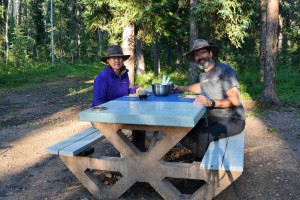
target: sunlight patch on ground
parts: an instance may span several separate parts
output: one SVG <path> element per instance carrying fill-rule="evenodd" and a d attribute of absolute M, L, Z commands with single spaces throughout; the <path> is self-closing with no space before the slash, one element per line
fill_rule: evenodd
<path fill-rule="evenodd" d="M 0 131 L 1 137 L 5 138 L 5 135 L 12 134 L 18 135 L 22 135 L 21 139 L 13 140 L 8 142 L 3 146 L 10 147 L 1 153 L 0 158 L 0 167 L 1 171 L 0 179 L 6 177 L 11 176 L 17 173 L 21 173 L 25 168 L 29 168 L 33 166 L 37 163 L 50 156 L 49 154 L 45 153 L 44 148 L 54 144 L 75 134 L 84 129 L 91 126 L 91 124 L 87 122 L 80 122 L 70 119 L 69 121 L 65 121 L 63 126 L 54 125 L 50 126 L 44 126 L 40 128 L 32 127 L 26 125 L 22 125 L 18 127 L 12 127 Z"/>
<path fill-rule="evenodd" d="M 94 82 L 94 80 L 92 79 L 87 81 L 86 81 L 83 83 L 89 84 L 93 84 Z"/>

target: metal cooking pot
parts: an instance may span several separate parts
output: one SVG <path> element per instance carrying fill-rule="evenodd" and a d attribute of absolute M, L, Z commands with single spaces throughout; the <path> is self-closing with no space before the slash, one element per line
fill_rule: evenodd
<path fill-rule="evenodd" d="M 157 96 L 168 96 L 170 92 L 170 85 L 169 85 L 153 84 L 152 87 L 152 92 Z"/>

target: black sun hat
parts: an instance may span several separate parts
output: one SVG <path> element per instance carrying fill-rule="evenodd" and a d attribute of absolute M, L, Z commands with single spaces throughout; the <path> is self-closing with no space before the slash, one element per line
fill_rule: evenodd
<path fill-rule="evenodd" d="M 105 62 L 106 62 L 107 59 L 111 57 L 122 57 L 124 62 L 126 60 L 131 56 L 129 55 L 124 55 L 120 46 L 118 45 L 113 45 L 109 47 L 108 47 L 107 51 L 107 55 L 102 57 L 101 58 L 102 61 Z"/>
<path fill-rule="evenodd" d="M 209 44 L 206 40 L 200 39 L 196 39 L 193 44 L 193 46 L 191 50 L 187 53 L 185 55 L 188 60 L 192 62 L 195 62 L 194 53 L 193 55 L 194 51 L 206 48 L 212 51 L 213 56 L 215 57 L 217 56 L 219 52 L 219 48 L 217 46 L 213 45 L 209 45 Z"/>

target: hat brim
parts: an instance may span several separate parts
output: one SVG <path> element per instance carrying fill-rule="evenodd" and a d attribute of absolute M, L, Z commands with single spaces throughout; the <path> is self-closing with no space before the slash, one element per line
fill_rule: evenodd
<path fill-rule="evenodd" d="M 193 53 L 198 50 L 204 49 L 206 48 L 211 50 L 213 55 L 213 57 L 217 57 L 219 53 L 219 48 L 217 46 L 213 45 L 209 45 L 209 46 L 202 47 L 200 48 L 194 49 L 185 54 L 185 57 L 191 62 L 195 62 L 194 54 Z"/>
<path fill-rule="evenodd" d="M 113 57 L 122 57 L 124 62 L 126 60 L 130 57 L 130 55 L 116 54 L 113 55 L 105 56 L 101 57 L 101 61 L 104 62 L 106 62 L 107 59 Z"/>

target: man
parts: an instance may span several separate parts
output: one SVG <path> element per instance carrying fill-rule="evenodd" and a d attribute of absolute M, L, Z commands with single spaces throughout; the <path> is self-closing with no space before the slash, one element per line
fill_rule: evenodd
<path fill-rule="evenodd" d="M 219 52 L 219 48 L 213 45 L 209 45 L 208 42 L 202 39 L 196 39 L 191 50 L 185 55 L 189 61 L 197 63 L 199 67 L 204 70 L 200 74 L 200 83 L 187 86 L 176 86 L 174 90 L 182 92 L 201 92 L 201 95 L 197 95 L 193 104 L 205 106 L 208 110 L 208 117 L 201 119 L 193 129 L 188 133 L 186 137 L 182 139 L 181 143 L 192 151 L 195 155 L 195 160 L 201 161 L 211 141 L 212 141 L 238 134 L 244 130 L 245 124 L 245 111 L 240 98 L 240 90 L 236 73 L 232 67 L 224 63 L 216 62 L 215 59 Z"/>

